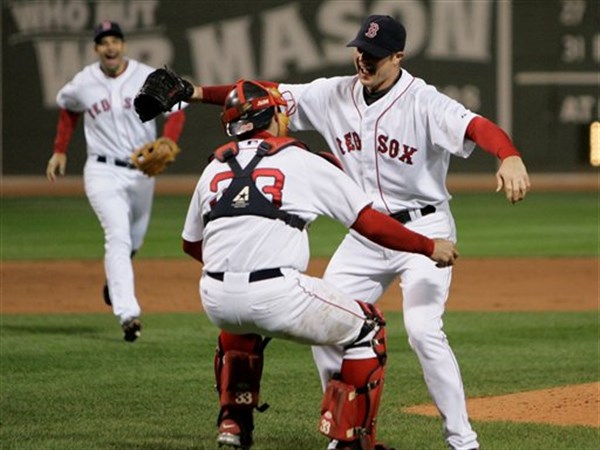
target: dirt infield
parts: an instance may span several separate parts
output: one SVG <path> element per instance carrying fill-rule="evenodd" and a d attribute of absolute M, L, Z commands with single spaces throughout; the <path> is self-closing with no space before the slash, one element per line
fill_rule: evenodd
<path fill-rule="evenodd" d="M 471 259 L 461 258 L 455 267 L 448 310 L 477 311 L 578 311 L 595 310 L 598 306 L 598 260 L 593 258 L 565 259 Z M 20 313 L 107 312 L 99 294 L 104 281 L 102 261 L 60 261 L 6 262 L 2 263 L 2 313 Z M 138 296 L 145 312 L 201 311 L 197 288 L 201 265 L 190 259 L 149 260 L 135 259 L 134 263 Z M 384 295 L 378 304 L 384 310 L 399 310 L 401 306 L 399 289 L 395 283 Z M 319 277 L 324 271 L 326 260 L 316 259 L 311 262 L 308 272 Z"/>
<path fill-rule="evenodd" d="M 2 176 L 0 196 L 46 196 L 69 195 L 84 195 L 83 178 L 77 175 L 69 175 L 62 177 L 55 183 L 49 183 L 43 175 L 37 176 Z M 549 191 L 565 192 L 570 191 L 591 191 L 600 189 L 600 179 L 595 171 L 588 173 L 548 173 L 530 174 L 531 182 L 536 192 Z M 494 192 L 496 185 L 495 177 L 491 174 L 450 174 L 446 182 L 450 192 L 465 192 L 481 191 Z M 195 187 L 198 177 L 193 175 L 173 175 L 165 174 L 157 178 L 156 193 L 173 195 L 186 194 L 191 194 Z"/>
<path fill-rule="evenodd" d="M 448 305 L 448 310 L 485 311 L 573 311 L 596 310 L 598 306 L 598 259 L 499 259 L 461 259 L 455 268 L 454 282 Z M 55 262 L 4 262 L 2 266 L 2 314 L 22 313 L 109 312 L 102 300 L 100 291 L 104 281 L 103 269 L 101 261 L 59 261 Z M 521 421 L 568 425 L 600 426 L 598 415 L 600 382 L 579 386 L 568 386 L 542 391 L 525 392 L 497 397 L 468 399 L 469 412 L 473 420 Z M 135 260 L 137 292 L 145 312 L 202 312 L 197 287 L 201 265 L 191 260 Z M 400 310 L 401 302 L 398 286 L 393 285 L 379 303 L 384 311 Z M 438 415 L 434 405 L 418 405 L 407 409 L 412 414 Z M 314 260 L 308 271 L 314 275 L 322 275 L 326 260 Z"/>

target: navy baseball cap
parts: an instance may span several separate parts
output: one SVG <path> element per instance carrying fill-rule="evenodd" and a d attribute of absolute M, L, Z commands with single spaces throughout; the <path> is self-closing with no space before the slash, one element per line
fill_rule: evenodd
<path fill-rule="evenodd" d="M 388 56 L 395 52 L 404 50 L 406 39 L 406 31 L 403 25 L 392 17 L 388 15 L 370 15 L 363 23 L 355 39 L 348 43 L 346 47 L 356 47 L 367 52 L 378 58 L 383 58 Z"/>
<path fill-rule="evenodd" d="M 124 41 L 124 36 L 120 27 L 118 23 L 106 20 L 98 25 L 94 30 L 94 41 L 97 45 L 103 37 L 108 36 L 114 36 L 118 37 Z"/>

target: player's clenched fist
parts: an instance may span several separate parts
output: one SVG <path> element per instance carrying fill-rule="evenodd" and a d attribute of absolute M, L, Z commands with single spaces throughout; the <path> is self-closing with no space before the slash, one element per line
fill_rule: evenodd
<path fill-rule="evenodd" d="M 434 250 L 430 257 L 431 259 L 435 261 L 437 267 L 447 267 L 452 266 L 457 258 L 459 257 L 459 253 L 454 243 L 448 240 L 442 239 L 433 239 L 434 243 Z"/>

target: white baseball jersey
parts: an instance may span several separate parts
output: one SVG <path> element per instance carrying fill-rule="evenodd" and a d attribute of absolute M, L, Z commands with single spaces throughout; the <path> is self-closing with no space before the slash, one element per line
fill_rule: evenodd
<path fill-rule="evenodd" d="M 203 218 L 232 182 L 233 174 L 228 165 L 215 159 L 204 170 L 193 194 L 185 222 L 182 237 L 191 242 L 203 241 L 204 272 L 200 284 L 200 294 L 204 310 L 211 321 L 220 328 L 235 333 L 254 333 L 317 345 L 348 345 L 356 339 L 364 322 L 364 313 L 353 299 L 340 293 L 336 288 L 320 279 L 302 274 L 308 265 L 309 251 L 307 231 L 291 227 L 281 220 L 251 215 L 218 218 L 210 221 L 204 226 Z M 371 202 L 357 185 L 335 166 L 301 148 L 291 146 L 272 155 L 263 157 L 253 172 L 257 188 L 282 210 L 299 216 L 309 224 L 322 214 L 336 219 L 348 227 L 352 225 L 360 211 Z M 239 143 L 238 163 L 244 168 L 253 158 L 261 140 L 248 140 Z M 248 273 L 263 269 L 281 269 L 281 276 L 255 282 L 251 281 Z M 346 356 L 352 359 L 373 358 L 374 354 L 370 347 L 361 347 Z M 219 281 L 206 273 L 223 272 L 223 279 Z"/>
<path fill-rule="evenodd" d="M 228 165 L 215 159 L 206 168 L 201 176 L 194 192 L 186 219 L 182 236 L 186 240 L 191 242 L 204 241 L 203 248 L 204 269 L 208 271 L 231 272 L 243 272 L 269 268 L 289 267 L 301 271 L 306 270 L 309 258 L 309 249 L 307 233 L 288 226 L 283 221 L 254 216 L 244 216 L 213 220 L 204 227 L 203 216 L 210 211 L 211 203 L 217 200 L 230 183 L 232 174 Z M 353 224 L 359 212 L 371 202 L 360 188 L 341 171 L 318 156 L 297 147 L 290 147 L 270 156 L 265 156 L 258 165 L 254 173 L 263 173 L 256 178 L 257 187 L 271 200 L 281 204 L 281 210 L 298 215 L 308 223 L 323 215 L 336 219 L 349 228 Z M 247 140 L 239 143 L 238 161 L 243 168 L 254 155 L 261 140 Z"/>
<path fill-rule="evenodd" d="M 108 77 L 102 71 L 98 62 L 86 66 L 68 83 L 57 93 L 57 103 L 60 107 L 76 112 L 84 113 L 84 128 L 88 155 L 102 155 L 112 158 L 128 161 L 132 152 L 143 145 L 156 139 L 156 121 L 141 122 L 134 109 L 133 101 L 148 75 L 156 69 L 137 61 L 128 59 L 127 68 L 117 77 Z"/>
<path fill-rule="evenodd" d="M 278 88 L 290 106 L 290 130 L 317 130 L 328 143 L 331 150 L 341 161 L 347 174 L 359 184 L 374 202 L 374 208 L 386 213 L 391 213 L 405 209 L 420 208 L 429 204 L 436 205 L 451 199 L 445 184 L 451 154 L 467 158 L 475 147 L 474 143 L 464 138 L 467 126 L 475 115 L 459 103 L 440 93 L 432 86 L 403 69 L 401 78 L 385 96 L 368 106 L 363 97 L 363 87 L 356 76 L 325 78 L 318 79 L 308 84 L 280 84 Z"/>

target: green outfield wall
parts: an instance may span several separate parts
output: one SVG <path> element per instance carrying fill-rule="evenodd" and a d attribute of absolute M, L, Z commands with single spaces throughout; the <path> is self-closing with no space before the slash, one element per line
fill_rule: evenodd
<path fill-rule="evenodd" d="M 531 172 L 593 172 L 588 162 L 589 144 L 588 125 L 599 117 L 600 5 L 593 0 L 460 0 L 342 1 L 338 0 L 304 1 L 222 1 L 164 0 L 129 1 L 5 0 L 2 4 L 2 172 L 7 175 L 42 174 L 52 148 L 58 114 L 54 95 L 83 65 L 95 60 L 90 30 L 103 19 L 120 21 L 126 35 L 129 56 L 157 67 L 166 64 L 197 83 L 212 84 L 231 82 L 242 77 L 304 83 L 317 77 L 352 73 L 351 52 L 345 45 L 354 35 L 362 18 L 372 13 L 390 14 L 404 22 L 409 33 L 404 67 L 505 128 L 523 153 Z M 203 167 L 210 151 L 224 140 L 216 107 L 195 105 L 188 111 L 188 121 L 181 140 L 183 152 L 171 173 L 196 173 Z M 478 151 L 469 161 L 454 160 L 452 172 L 485 172 L 494 168 L 494 159 Z M 69 149 L 69 174 L 80 173 L 86 153 L 81 124 Z M 315 150 L 324 148 L 323 141 L 313 133 L 301 135 Z"/>

